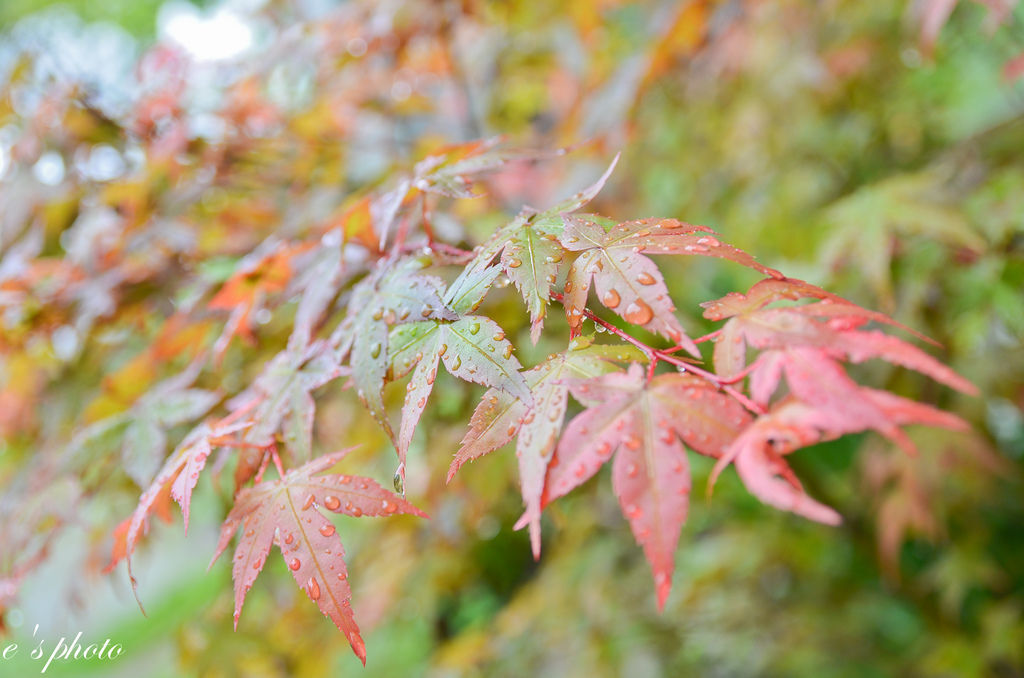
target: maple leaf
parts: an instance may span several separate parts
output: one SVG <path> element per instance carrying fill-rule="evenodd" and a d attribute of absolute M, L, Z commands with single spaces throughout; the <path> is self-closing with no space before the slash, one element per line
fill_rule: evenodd
<path fill-rule="evenodd" d="M 159 468 L 166 451 L 168 429 L 193 420 L 207 413 L 222 397 L 216 392 L 189 387 L 196 378 L 202 363 L 197 360 L 182 372 L 156 384 L 127 410 L 99 420 L 78 432 L 66 452 L 71 461 L 90 446 L 104 447 L 117 435 L 121 435 L 121 458 L 125 472 L 141 487 L 148 485 Z"/>
<path fill-rule="evenodd" d="M 446 305 L 458 314 L 463 315 L 475 312 L 498 276 L 502 273 L 502 268 L 495 266 L 490 266 L 483 268 L 476 268 L 471 266 L 463 269 L 445 292 L 444 301 Z"/>
<path fill-rule="evenodd" d="M 572 396 L 588 407 L 569 423 L 548 466 L 542 505 L 546 505 L 588 480 L 614 454 L 612 474 L 614 492 L 638 542 L 642 546 L 653 571 L 659 608 L 663 607 L 671 587 L 675 550 L 687 510 L 691 484 L 685 447 L 711 457 L 721 457 L 752 418 L 739 403 L 701 379 L 683 373 L 660 374 L 647 383 L 642 367 L 632 362 L 627 373 L 611 373 L 593 379 L 569 382 Z"/>
<path fill-rule="evenodd" d="M 920 349 L 896 337 L 874 330 L 860 330 L 863 325 L 872 321 L 903 327 L 883 314 L 866 310 L 802 281 L 772 279 L 756 283 L 746 295 L 732 293 L 719 300 L 703 304 L 705 317 L 714 320 L 729 318 L 724 328 L 717 333 L 714 354 L 716 372 L 725 379 L 740 375 L 745 369 L 747 347 L 785 351 L 781 353 L 768 351 L 760 356 L 751 369 L 755 400 L 764 403 L 775 389 L 790 350 L 802 347 L 812 347 L 829 357 L 841 357 L 854 362 L 877 358 L 915 370 L 964 393 L 974 394 L 978 391 L 971 383 Z M 796 306 L 766 308 L 770 303 L 783 299 L 794 300 L 808 297 L 819 298 L 818 302 Z"/>
<path fill-rule="evenodd" d="M 496 170 L 515 159 L 530 159 L 538 154 L 502 151 L 496 148 L 501 139 L 495 137 L 448 147 L 418 162 L 411 174 L 399 178 L 391 189 L 372 198 L 369 203 L 369 212 L 379 239 L 378 247 L 383 250 L 386 244 L 389 232 L 403 204 L 415 197 L 419 191 L 457 198 L 468 198 L 479 197 L 472 190 L 472 179 Z"/>
<path fill-rule="evenodd" d="M 293 246 L 283 246 L 269 241 L 264 248 L 259 248 L 240 262 L 236 271 L 206 305 L 210 310 L 225 310 L 231 313 L 222 333 L 215 343 L 214 354 L 219 358 L 225 352 L 233 337 L 240 336 L 251 343 L 255 341 L 250 326 L 250 319 L 255 310 L 261 307 L 267 295 L 283 291 L 293 276 L 292 259 L 312 246 L 311 244 L 300 244 Z M 264 254 L 265 249 L 271 250 Z"/>
<path fill-rule="evenodd" d="M 466 267 L 466 275 L 472 275 L 488 268 L 493 260 L 500 255 L 500 267 L 523 297 L 531 319 L 531 339 L 535 344 L 540 336 L 552 286 L 556 281 L 565 250 L 558 239 L 563 229 L 563 216 L 578 210 L 592 200 L 605 184 L 620 158 L 617 154 L 604 173 L 596 182 L 570 197 L 541 212 L 524 211 L 511 222 L 497 231 L 486 243 L 476 249 L 474 260 Z"/>
<path fill-rule="evenodd" d="M 307 347 L 313 339 L 314 330 L 327 311 L 342 285 L 354 275 L 356 267 L 346 266 L 342 258 L 341 247 L 341 239 L 334 235 L 335 242 L 325 235 L 319 246 L 301 256 L 296 263 L 300 268 L 288 289 L 287 296 L 299 298 L 288 346 L 292 350 L 301 350 Z"/>
<path fill-rule="evenodd" d="M 347 372 L 346 368 L 338 364 L 337 357 L 325 341 L 316 341 L 299 350 L 294 343 L 269 361 L 249 389 L 234 397 L 229 405 L 234 410 L 241 406 L 248 407 L 255 403 L 252 412 L 246 417 L 252 424 L 243 437 L 253 447 L 267 447 L 274 443 L 275 435 L 280 431 L 293 461 L 303 463 L 311 460 L 315 404 L 311 392 Z"/>
<path fill-rule="evenodd" d="M 958 417 L 884 391 L 861 387 L 849 377 L 837 360 L 862 361 L 874 357 L 913 369 L 966 393 L 977 392 L 972 384 L 913 345 L 880 331 L 859 329 L 871 321 L 902 327 L 888 316 L 862 308 L 802 281 L 787 279 L 769 279 L 758 282 L 745 294 L 732 293 L 721 299 L 703 304 L 706 317 L 713 320 L 728 319 L 725 326 L 715 334 L 714 360 L 717 373 L 728 379 L 750 374 L 750 392 L 755 403 L 767 405 L 785 376 L 790 395 L 743 433 L 716 465 L 711 477 L 711 486 L 724 467 L 734 461 L 739 477 L 753 494 L 768 504 L 832 525 L 840 521 L 837 513 L 807 497 L 781 456 L 799 448 L 848 433 L 875 430 L 913 454 L 915 447 L 901 426 L 914 423 L 960 430 L 968 426 Z M 804 305 L 768 308 L 773 302 L 807 299 L 817 300 Z M 755 360 L 747 367 L 747 346 L 762 350 Z"/>
<path fill-rule="evenodd" d="M 562 248 L 554 234 L 543 232 L 530 224 L 526 224 L 512 235 L 501 253 L 501 265 L 516 289 L 520 291 L 526 303 L 531 321 L 531 340 L 536 343 L 543 326 L 543 321 L 552 286 L 557 279 L 559 265 L 564 257 Z"/>
<path fill-rule="evenodd" d="M 523 373 L 532 395 L 532 404 L 499 389 L 488 389 L 472 415 L 469 428 L 449 468 L 447 480 L 451 480 L 462 465 L 487 454 L 516 438 L 516 453 L 525 512 L 516 525 L 516 529 L 529 525 L 531 545 L 535 558 L 540 555 L 540 523 L 541 501 L 547 469 L 556 445 L 566 409 L 569 386 L 565 379 L 586 379 L 619 369 L 617 363 L 644 359 L 640 351 L 630 346 L 594 345 L 591 338 L 580 337 L 573 340 L 567 350 L 551 356 L 542 363 Z"/>
<path fill-rule="evenodd" d="M 468 198 L 479 197 L 472 190 L 472 178 L 494 171 L 504 166 L 511 160 L 528 159 L 536 155 L 517 152 L 504 151 L 497 148 L 501 140 L 500 136 L 447 147 L 418 162 L 415 167 L 411 186 L 419 190 L 455 198 Z"/>
<path fill-rule="evenodd" d="M 396 440 L 393 430 L 387 419 L 381 392 L 387 375 L 389 360 L 388 336 L 392 325 L 426 319 L 456 320 L 458 316 L 441 300 L 445 285 L 439 278 L 421 273 L 427 261 L 410 257 L 396 261 L 383 259 L 375 271 L 357 285 L 353 292 L 348 315 L 335 334 L 334 341 L 339 344 L 338 353 L 340 357 L 348 356 L 352 379 L 360 399 L 392 440 Z"/>
<path fill-rule="evenodd" d="M 372 196 L 363 196 L 362 198 L 343 204 L 328 222 L 327 231 L 340 231 L 343 243 L 355 242 L 371 250 L 376 250 L 379 244 L 373 230 Z"/>
<path fill-rule="evenodd" d="M 455 377 L 501 390 L 529 403 L 532 397 L 524 376 L 520 373 L 521 365 L 513 354 L 513 347 L 498 324 L 486 316 L 466 315 L 452 321 L 430 320 L 399 325 L 392 330 L 389 339 L 389 353 L 392 363 L 390 378 L 397 379 L 413 371 L 407 390 L 396 449 L 398 453 L 401 472 L 417 424 L 432 390 L 439 362 Z M 457 302 L 458 307 L 471 307 L 478 303 L 475 298 L 482 291 L 480 285 L 470 282 L 467 291 L 445 295 Z"/>
<path fill-rule="evenodd" d="M 914 236 L 977 252 L 985 251 L 986 242 L 954 202 L 950 200 L 949 177 L 945 169 L 931 169 L 913 174 L 900 175 L 863 187 L 828 208 L 826 217 L 832 227 L 827 241 L 823 244 L 820 258 L 833 270 L 848 269 L 856 272 L 857 277 L 869 284 L 886 308 L 893 307 L 892 263 L 896 245 Z"/>
<path fill-rule="evenodd" d="M 333 523 L 321 512 L 320 508 L 350 516 L 389 516 L 402 513 L 426 517 L 419 509 L 367 478 L 345 475 L 315 475 L 339 463 L 347 451 L 321 457 L 288 472 L 278 480 L 262 482 L 239 493 L 221 529 L 219 541 L 210 566 L 224 552 L 235 533 L 241 530 L 232 561 L 235 601 L 234 620 L 237 627 L 245 597 L 264 565 L 272 545 L 277 545 L 296 583 L 347 638 L 355 654 L 365 665 L 366 651 L 351 605 L 351 594 L 343 546 Z"/>
<path fill-rule="evenodd" d="M 166 428 L 193 420 L 203 415 L 220 400 L 220 395 L 214 392 L 194 388 L 167 390 L 156 387 L 132 408 L 132 420 L 125 431 L 123 450 L 124 470 L 140 485 L 144 485 L 151 480 L 166 450 L 167 441 Z"/>
<path fill-rule="evenodd" d="M 750 255 L 720 241 L 711 229 L 670 219 L 649 219 L 618 223 L 599 217 L 585 216 L 568 218 L 560 239 L 565 249 L 581 253 L 570 267 L 565 285 L 564 305 L 567 318 L 573 333 L 578 333 L 583 322 L 583 313 L 592 281 L 602 304 L 629 322 L 666 337 L 696 356 L 700 356 L 696 346 L 686 335 L 674 314 L 675 309 L 662 276 L 656 264 L 642 253 L 661 254 L 685 254 L 726 258 L 775 277 L 782 277 L 779 273 L 756 262 Z"/>
<path fill-rule="evenodd" d="M 764 352 L 758 359 L 758 369 L 752 374 L 751 391 L 756 401 L 766 403 L 770 394 L 774 392 L 781 376 L 785 374 L 790 393 L 799 400 L 827 413 L 831 429 L 845 433 L 863 430 L 874 430 L 891 439 L 913 454 L 914 446 L 899 427 L 899 422 L 891 417 L 891 408 L 896 402 L 878 402 L 882 391 L 873 391 L 860 386 L 849 377 L 843 368 L 823 351 L 815 348 L 794 347 Z M 946 425 L 950 421 L 937 416 L 926 418 L 918 423 Z M 914 403 L 922 408 L 927 406 Z"/>
<path fill-rule="evenodd" d="M 875 428 L 906 446 L 913 446 L 898 427 L 911 424 L 923 424 L 957 430 L 966 430 L 969 426 L 959 417 L 887 392 L 852 385 L 836 397 L 813 405 L 791 397 L 779 402 L 766 414 L 758 418 L 735 439 L 725 455 L 719 458 L 712 472 L 709 485 L 713 485 L 720 472 L 730 463 L 734 463 L 739 477 L 749 491 L 763 502 L 783 510 L 791 511 L 815 521 L 835 525 L 842 520 L 834 510 L 808 497 L 782 457 L 795 450 L 849 433 Z M 832 385 L 841 380 L 826 366 L 817 363 L 812 369 L 821 369 Z M 856 405 L 843 405 L 841 398 L 858 401 Z"/>
<path fill-rule="evenodd" d="M 138 503 L 132 514 L 115 529 L 111 559 L 104 571 L 109 572 L 122 560 L 126 560 L 133 593 L 136 589 L 137 583 L 132 573 L 131 557 L 139 541 L 148 529 L 149 517 L 155 513 L 169 523 L 170 517 L 167 505 L 172 498 L 181 506 L 185 531 L 188 529 L 191 494 L 198 481 L 199 476 L 214 448 L 233 434 L 251 425 L 250 421 L 237 421 L 240 415 L 232 415 L 217 422 L 200 424 L 190 431 L 164 463 L 152 481 L 140 496 Z"/>
<path fill-rule="evenodd" d="M 791 470 L 782 458 L 784 454 L 835 436 L 823 437 L 820 430 L 811 424 L 816 413 L 808 409 L 796 408 L 783 408 L 774 416 L 761 417 L 738 436 L 727 454 L 719 459 L 714 472 L 719 471 L 725 460 L 732 459 L 739 477 L 749 492 L 764 503 L 779 509 L 789 511 L 824 524 L 838 525 L 842 518 L 832 509 L 814 500 L 807 495 Z M 712 483 L 717 476 L 713 472 Z"/>

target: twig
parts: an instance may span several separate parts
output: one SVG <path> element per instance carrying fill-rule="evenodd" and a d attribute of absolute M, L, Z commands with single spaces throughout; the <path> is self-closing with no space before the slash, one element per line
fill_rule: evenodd
<path fill-rule="evenodd" d="M 757 415 L 766 414 L 765 408 L 751 400 L 741 392 L 729 384 L 739 380 L 743 377 L 735 377 L 729 380 L 723 380 L 713 373 L 697 366 L 683 358 L 672 355 L 672 352 L 679 350 L 678 346 L 663 350 L 654 348 L 601 318 L 585 307 L 581 314 L 599 326 L 642 351 L 649 362 L 647 374 L 648 383 L 653 377 L 656 366 L 659 361 L 671 364 L 681 371 L 688 372 L 707 381 L 736 400 L 746 408 Z M 564 294 L 553 292 L 550 297 L 564 305 Z"/>

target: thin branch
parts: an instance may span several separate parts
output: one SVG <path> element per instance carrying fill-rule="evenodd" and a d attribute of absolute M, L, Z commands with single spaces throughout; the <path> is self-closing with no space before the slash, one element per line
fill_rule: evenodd
<path fill-rule="evenodd" d="M 645 355 L 649 363 L 647 377 L 649 382 L 653 377 L 657 362 L 662 361 L 672 365 L 678 369 L 687 372 L 704 379 L 722 391 L 735 399 L 746 408 L 757 415 L 762 415 L 766 413 L 765 408 L 751 400 L 739 390 L 729 385 L 735 380 L 723 380 L 713 373 L 699 367 L 686 359 L 671 354 L 680 347 L 674 347 L 664 350 L 657 349 L 630 335 L 616 326 L 604 320 L 588 309 L 584 308 L 582 314 L 599 326 L 642 351 Z M 560 293 L 552 292 L 551 298 L 564 304 L 564 296 Z"/>

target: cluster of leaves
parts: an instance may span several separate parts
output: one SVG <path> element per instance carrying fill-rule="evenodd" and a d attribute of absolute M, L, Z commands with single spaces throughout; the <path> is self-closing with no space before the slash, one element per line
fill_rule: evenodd
<path fill-rule="evenodd" d="M 230 297 L 237 303 L 218 342 L 222 348 L 241 327 L 269 272 L 299 270 L 296 259 L 315 257 L 307 287 L 294 290 L 299 299 L 289 345 L 270 361 L 251 387 L 227 403 L 231 413 L 218 423 L 200 423 L 165 462 L 124 528 L 113 558 L 129 561 L 151 514 L 168 495 L 181 504 L 187 525 L 190 496 L 209 455 L 216 449 L 238 449 L 235 502 L 222 531 L 218 555 L 238 528 L 243 531 L 234 560 L 237 623 L 243 601 L 273 542 L 280 548 L 300 585 L 347 636 L 356 654 L 365 661 L 365 648 L 352 614 L 343 551 L 332 523 L 311 509 L 319 506 L 352 516 L 422 512 L 367 478 L 312 475 L 336 464 L 339 455 L 311 459 L 314 401 L 309 392 L 343 375 L 393 442 L 398 458 L 396 490 L 404 488 L 406 455 L 442 364 L 454 377 L 488 387 L 452 464 L 448 479 L 464 464 L 515 440 L 525 512 L 518 525 L 529 526 L 534 553 L 539 557 L 541 510 L 582 483 L 614 456 L 613 485 L 623 511 L 651 563 L 661 607 L 670 592 L 678 534 L 687 514 L 690 489 L 687 449 L 732 465 L 751 492 L 764 502 L 829 524 L 839 523 L 839 515 L 805 495 L 782 457 L 800 448 L 847 433 L 875 430 L 911 447 L 900 427 L 916 423 L 964 429 L 960 418 L 852 381 L 840 363 L 878 358 L 919 371 L 957 389 L 973 393 L 973 386 L 913 345 L 881 331 L 861 329 L 868 323 L 896 324 L 888 318 L 761 265 L 705 227 L 660 218 L 623 222 L 577 213 L 597 192 L 607 177 L 547 211 L 524 211 L 472 252 L 435 241 L 427 226 L 425 245 L 412 247 L 408 216 L 432 189 L 457 198 L 437 177 L 465 185 L 474 172 L 495 167 L 490 143 L 421 162 L 414 181 L 401 183 L 403 195 L 382 194 L 370 203 L 398 206 L 378 211 L 368 227 L 385 248 L 356 259 L 346 256 L 342 238 L 278 246 L 255 265 L 242 265 L 207 305 L 220 309 Z M 706 318 L 727 323 L 701 340 L 714 341 L 714 373 L 699 367 L 700 348 L 684 332 L 657 264 L 649 257 L 676 254 L 730 259 L 770 275 L 747 291 L 706 304 Z M 524 299 L 536 342 L 552 299 L 563 304 L 570 332 L 568 348 L 525 372 L 501 326 L 478 310 L 499 276 L 507 276 Z M 598 316 L 589 303 L 591 284 L 601 305 L 630 325 L 670 339 L 672 347 L 654 348 Z M 397 435 L 383 398 L 384 385 L 410 375 Z M 623 344 L 598 344 L 580 334 L 586 318 L 615 333 Z M 312 338 L 335 297 L 344 316 L 328 338 Z M 193 415 L 207 411 L 209 394 L 178 390 L 191 396 Z M 563 427 L 569 393 L 586 408 Z M 458 269 L 452 283 L 425 271 L 429 268 Z M 280 480 L 261 480 L 269 461 L 275 462 Z M 387 230 L 397 216 L 407 220 L 391 241 Z M 777 308 L 774 301 L 809 299 L 815 303 Z M 159 412 L 136 421 L 167 421 Z M 748 365 L 747 347 L 759 352 Z M 789 388 L 778 394 L 783 374 Z"/>
<path fill-rule="evenodd" d="M 688 450 L 715 460 L 717 474 L 731 464 L 752 495 L 773 506 L 833 525 L 839 514 L 808 496 L 784 458 L 796 450 L 849 433 L 873 430 L 913 451 L 902 427 L 917 423 L 962 430 L 964 421 L 924 404 L 861 385 L 848 375 L 846 364 L 878 359 L 915 370 L 962 392 L 974 392 L 970 384 L 908 342 L 865 325 L 897 326 L 891 319 L 764 266 L 707 228 L 669 219 L 616 220 L 580 212 L 598 193 L 612 169 L 592 186 L 546 210 L 525 209 L 484 234 L 466 224 L 481 186 L 516 210 L 523 201 L 501 193 L 509 178 L 537 176 L 537 154 L 511 154 L 491 140 L 430 149 L 416 165 L 326 192 L 326 210 L 307 197 L 331 182 L 368 111 L 383 105 L 376 94 L 396 70 L 429 72 L 445 53 L 421 46 L 448 30 L 423 20 L 405 33 L 366 37 L 364 15 L 322 27 L 323 71 L 329 102 L 299 114 L 264 101 L 254 80 L 240 81 L 217 114 L 232 132 L 216 140 L 195 133 L 184 93 L 185 68 L 173 53 L 158 50 L 142 63 L 158 72 L 125 124 L 148 159 L 138 173 L 119 182 L 74 183 L 66 202 L 30 192 L 18 202 L 31 218 L 7 217 L 3 282 L 5 369 L 12 373 L 53 347 L 38 376 L 10 390 L 14 406 L 31 401 L 87 352 L 102 354 L 115 341 L 104 327 L 152 330 L 149 313 L 163 313 L 156 341 L 106 376 L 101 392 L 81 417 L 64 459 L 76 470 L 106 465 L 143 488 L 137 509 L 117 530 L 111 565 L 130 559 L 153 518 L 178 501 L 187 527 L 192 493 L 210 456 L 235 476 L 218 555 L 241 529 L 233 563 L 236 625 L 245 596 L 275 543 L 299 586 L 340 629 L 363 661 L 366 653 L 351 607 L 344 552 L 334 526 L 318 508 L 355 517 L 421 513 L 404 499 L 406 459 L 442 364 L 454 378 L 488 387 L 450 467 L 449 481 L 462 465 L 514 441 L 524 510 L 518 527 L 528 527 L 534 553 L 540 555 L 541 510 L 594 475 L 612 457 L 613 492 L 653 570 L 659 607 L 669 595 L 677 543 L 691 492 Z M 368 478 L 325 474 L 342 456 L 314 453 L 315 391 L 330 384 L 349 385 L 398 452 L 394 494 Z M 667 266 L 661 255 L 728 259 L 768 277 L 748 289 L 705 304 L 705 319 L 725 324 L 709 335 L 692 340 L 677 317 L 668 278 L 697 267 Z M 102 140 L 110 122 L 74 92 L 41 108 L 19 145 L 22 180 L 50 145 L 71 157 L 75 139 L 52 138 L 69 119 Z M 564 347 L 526 370 L 516 355 L 527 353 L 527 339 L 505 331 L 485 304 L 505 293 L 506 281 L 522 296 L 531 342 Z M 642 84 L 692 52 L 706 36 L 684 12 L 653 54 Z M 44 549 L 28 544 L 3 571 L 0 605 Z M 386 387 L 410 375 L 397 427 Z M 314 151 L 289 163 L 279 162 L 291 142 Z M 337 149 L 309 143 L 326 129 L 336 135 Z M 618 339 L 606 344 L 584 333 L 588 323 Z M 13 418 L 6 426 L 30 439 L 39 432 Z M 704 342 L 713 342 L 713 371 L 699 362 Z M 567 329 L 547 313 L 552 302 L 564 307 Z M 23 510 L 36 525 L 67 519 Z M 582 409 L 566 425 L 570 394 Z M 96 478 L 83 483 L 89 493 L 108 489 Z M 264 183 L 282 189 L 274 196 L 260 195 Z M 208 190 L 226 200 L 198 200 Z M 72 214 L 61 213 L 53 205 L 73 204 Z M 263 480 L 272 463 L 279 478 Z M 54 446 L 70 437 L 57 430 Z M 180 441 L 165 458 L 168 440 Z"/>

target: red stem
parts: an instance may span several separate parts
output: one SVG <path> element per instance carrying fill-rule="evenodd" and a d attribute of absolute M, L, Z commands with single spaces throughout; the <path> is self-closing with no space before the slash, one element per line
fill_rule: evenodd
<path fill-rule="evenodd" d="M 435 236 L 429 211 L 427 205 L 427 194 L 423 193 L 421 201 L 421 213 L 423 229 L 428 241 L 428 243 L 432 248 L 435 243 Z"/>
<path fill-rule="evenodd" d="M 762 406 L 754 402 L 741 392 L 728 384 L 716 375 L 670 353 L 679 350 L 679 346 L 664 350 L 657 349 L 633 337 L 614 325 L 599 317 L 588 309 L 584 308 L 581 313 L 596 324 L 642 351 L 647 357 L 649 363 L 647 375 L 648 383 L 653 377 L 656 366 L 659 361 L 663 361 L 706 380 L 717 388 L 728 394 L 753 413 L 762 415 L 767 412 Z M 564 304 L 564 295 L 552 291 L 551 298 Z"/>

